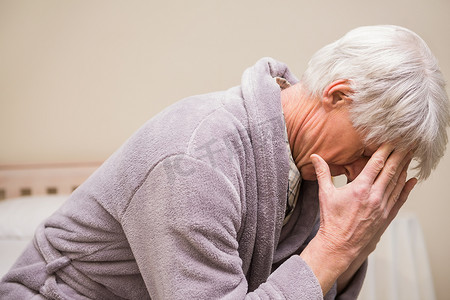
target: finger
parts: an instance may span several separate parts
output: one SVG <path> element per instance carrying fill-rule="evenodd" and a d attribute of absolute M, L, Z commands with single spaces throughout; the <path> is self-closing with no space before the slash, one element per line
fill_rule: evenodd
<path fill-rule="evenodd" d="M 379 239 L 384 232 L 392 221 L 397 215 L 400 209 L 406 201 L 410 193 L 415 186 L 417 182 L 417 178 L 411 178 L 411 179 L 407 181 L 399 198 L 394 205 L 390 212 L 386 221 L 383 225 L 379 230 L 376 235 Z"/>
<path fill-rule="evenodd" d="M 394 151 L 389 157 L 386 162 L 385 165 L 379 174 L 374 185 L 375 190 L 385 194 L 388 188 L 391 183 L 395 186 L 398 177 L 403 170 L 401 167 L 402 163 L 405 162 L 405 159 L 410 159 L 407 156 L 409 152 L 405 151 Z M 391 189 L 392 191 L 392 184 Z"/>
<path fill-rule="evenodd" d="M 380 172 L 383 168 L 388 158 L 394 149 L 393 145 L 387 144 L 383 144 L 371 157 L 357 179 L 365 182 L 371 185 L 375 180 Z"/>
<path fill-rule="evenodd" d="M 409 196 L 410 193 L 413 189 L 417 183 L 417 179 L 415 178 L 410 178 L 405 184 L 399 198 L 398 199 L 392 208 L 389 214 L 388 218 L 387 223 L 383 231 L 387 228 L 387 227 L 397 215 L 400 209 L 404 204 Z"/>
<path fill-rule="evenodd" d="M 397 211 L 399 210 L 401 206 L 405 203 L 411 192 L 416 185 L 418 181 L 417 178 L 411 178 L 406 182 L 404 187 L 402 191 L 398 200 L 397 201 L 396 206 L 398 205 Z"/>
<path fill-rule="evenodd" d="M 311 158 L 313 165 L 315 169 L 316 175 L 318 182 L 319 186 L 319 190 L 323 190 L 326 191 L 331 189 L 335 187 L 332 181 L 331 176 L 330 170 L 328 165 L 319 155 L 315 154 L 314 154 L 309 158 Z"/>
<path fill-rule="evenodd" d="M 409 195 L 416 185 L 418 181 L 417 178 L 411 178 L 405 185 L 405 190 L 403 194 L 402 196 L 401 194 L 401 199 L 404 198 L 403 202 L 407 202 L 406 201 L 409 196 Z"/>
<path fill-rule="evenodd" d="M 390 194 L 384 194 L 386 195 L 385 210 L 387 214 L 389 214 L 399 198 L 401 193 L 404 188 L 406 182 L 407 176 L 407 171 L 403 169 L 399 177 L 395 186 Z"/>
<path fill-rule="evenodd" d="M 399 178 L 402 173 L 403 172 L 407 172 L 408 168 L 413 156 L 413 152 L 409 152 L 400 164 L 397 169 L 396 173 L 392 179 L 390 181 L 387 186 L 384 195 L 385 193 L 385 198 L 388 199 L 397 185 L 400 180 L 399 179 Z M 404 180 L 406 181 L 406 177 Z M 404 184 L 404 183 L 405 182 L 401 183 Z"/>

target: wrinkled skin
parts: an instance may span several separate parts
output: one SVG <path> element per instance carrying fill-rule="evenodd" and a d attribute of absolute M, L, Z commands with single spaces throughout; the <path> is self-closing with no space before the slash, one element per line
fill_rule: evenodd
<path fill-rule="evenodd" d="M 385 144 L 381 146 L 372 156 L 362 171 L 352 182 L 340 188 L 336 188 L 333 184 L 329 167 L 325 161 L 318 155 L 311 156 L 319 184 L 319 197 L 321 213 L 320 220 L 321 224 L 317 235 L 301 255 L 310 266 L 318 278 L 324 294 L 330 289 L 336 279 L 338 283 L 338 289 L 344 288 L 351 278 L 367 257 L 375 248 L 380 238 L 403 204 L 416 183 L 418 179 L 413 178 L 407 181 L 407 169 L 412 157 L 411 152 L 393 150 L 393 146 Z"/>

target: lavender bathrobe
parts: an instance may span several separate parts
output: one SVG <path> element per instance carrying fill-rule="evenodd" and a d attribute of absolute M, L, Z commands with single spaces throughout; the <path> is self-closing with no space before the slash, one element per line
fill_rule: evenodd
<path fill-rule="evenodd" d="M 287 225 L 282 226 L 285 213 L 289 166 L 284 123 L 280 99 L 280 89 L 273 77 L 282 77 L 293 83 L 298 82 L 284 64 L 265 57 L 243 73 L 241 86 L 221 92 L 187 98 L 167 108 L 144 125 L 83 184 L 75 191 L 64 205 L 38 228 L 33 242 L 0 283 L 0 299 L 9 299 L 91 299 L 322 299 L 321 286 L 309 267 L 298 255 L 317 230 L 318 201 L 316 182 L 303 182 L 297 206 Z M 365 265 L 357 274 L 343 294 L 336 296 L 336 285 L 325 298 L 354 299 L 359 292 L 365 272 Z"/>

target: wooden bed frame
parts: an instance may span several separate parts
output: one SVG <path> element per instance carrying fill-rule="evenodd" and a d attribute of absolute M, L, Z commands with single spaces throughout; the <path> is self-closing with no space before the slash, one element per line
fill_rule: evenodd
<path fill-rule="evenodd" d="M 92 174 L 100 165 L 100 163 L 68 163 L 64 164 L 45 164 L 23 165 L 0 165 L 0 200 L 22 196 L 35 195 L 60 194 L 69 194 Z"/>
<path fill-rule="evenodd" d="M 0 165 L 0 201 L 4 199 L 32 195 L 65 194 L 71 194 L 73 190 L 88 178 L 101 164 L 100 162 L 90 162 L 88 163 L 67 163 L 16 165 Z M 346 180 L 345 176 L 333 177 L 333 182 L 339 186 L 346 184 Z"/>

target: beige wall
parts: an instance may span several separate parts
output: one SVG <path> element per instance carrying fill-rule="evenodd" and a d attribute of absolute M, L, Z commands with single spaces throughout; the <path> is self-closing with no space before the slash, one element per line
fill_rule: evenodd
<path fill-rule="evenodd" d="M 312 1 L 119 1 L 10 1 L 0 0 L 0 164 L 50 162 L 103 161 L 144 122 L 166 106 L 185 96 L 222 89 L 239 84 L 241 72 L 262 56 L 271 56 L 287 63 L 297 75 L 301 75 L 309 58 L 314 51 L 356 26 L 387 23 L 405 26 L 415 31 L 425 39 L 439 60 L 444 75 L 450 79 L 450 2 L 446 0 Z M 450 260 L 447 255 L 450 246 L 449 219 L 450 180 L 447 172 L 450 168 L 449 152 L 430 179 L 416 188 L 406 208 L 415 212 L 421 221 L 426 237 L 438 299 L 445 299 L 449 292 Z"/>

